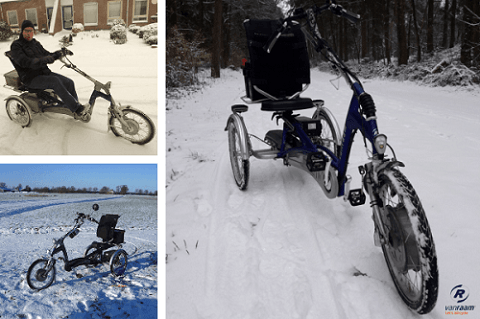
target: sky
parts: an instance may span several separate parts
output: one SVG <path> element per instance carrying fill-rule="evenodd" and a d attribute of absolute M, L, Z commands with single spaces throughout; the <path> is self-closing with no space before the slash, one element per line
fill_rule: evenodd
<path fill-rule="evenodd" d="M 115 190 L 116 186 L 127 185 L 130 191 L 134 191 L 137 189 L 148 190 L 152 192 L 157 190 L 157 164 L 0 164 L 0 182 L 6 183 L 6 187 L 17 187 L 20 183 L 24 189 L 27 185 L 31 188 L 40 187 L 58 187 L 62 186 L 80 188 L 96 187 L 100 189 L 105 186 Z"/>

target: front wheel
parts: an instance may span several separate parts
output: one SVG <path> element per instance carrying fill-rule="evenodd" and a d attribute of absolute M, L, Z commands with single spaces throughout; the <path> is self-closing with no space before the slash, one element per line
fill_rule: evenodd
<path fill-rule="evenodd" d="M 241 145 L 240 134 L 238 129 L 233 120 L 228 123 L 228 137 L 229 155 L 232 169 L 235 181 L 240 190 L 244 190 L 247 188 L 249 177 L 249 159 L 243 159 L 243 155 L 241 149 Z"/>
<path fill-rule="evenodd" d="M 126 270 L 127 266 L 127 262 L 128 260 L 126 251 L 122 249 L 118 249 L 120 250 L 115 251 L 110 260 L 110 269 L 112 274 L 116 277 L 123 276 Z"/>
<path fill-rule="evenodd" d="M 379 173 L 379 196 L 381 201 L 380 214 L 387 236 L 382 242 L 382 247 L 386 262 L 395 285 L 401 297 L 408 306 L 420 314 L 425 314 L 431 311 L 436 304 L 438 293 L 438 278 L 437 257 L 434 242 L 426 216 L 420 201 L 413 187 L 403 174 L 395 169 L 387 169 Z"/>
<path fill-rule="evenodd" d="M 141 111 L 131 108 L 126 108 L 121 110 L 124 123 L 123 125 L 119 119 L 114 116 L 110 118 L 109 124 L 112 131 L 115 136 L 119 136 L 135 144 L 143 145 L 151 141 L 155 134 L 155 127 L 151 119 Z"/>
<path fill-rule="evenodd" d="M 27 282 L 30 288 L 36 290 L 41 290 L 49 287 L 54 281 L 56 272 L 54 264 L 49 265 L 49 261 L 45 259 L 38 259 L 32 263 L 27 272 Z"/>

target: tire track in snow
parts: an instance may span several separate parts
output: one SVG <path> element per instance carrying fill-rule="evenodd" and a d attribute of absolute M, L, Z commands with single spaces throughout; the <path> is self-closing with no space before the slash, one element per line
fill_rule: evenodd
<path fill-rule="evenodd" d="M 89 202 L 96 201 L 102 201 L 112 199 L 116 199 L 120 197 L 109 197 L 107 198 L 94 198 L 72 199 L 43 200 L 32 200 L 18 201 L 14 203 L 11 201 L 4 202 L 0 202 L 0 218 L 7 217 L 23 213 L 30 211 L 52 206 L 68 204 L 77 203 Z"/>

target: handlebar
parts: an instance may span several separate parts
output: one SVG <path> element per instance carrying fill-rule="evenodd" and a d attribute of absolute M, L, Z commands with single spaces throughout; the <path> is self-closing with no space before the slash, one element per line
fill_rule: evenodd
<path fill-rule="evenodd" d="M 293 15 L 281 20 L 281 27 L 274 32 L 263 47 L 263 50 L 270 53 L 275 44 L 287 27 L 292 21 L 307 18 L 307 13 L 304 8 L 299 8 L 294 11 Z M 357 23 L 360 19 L 360 15 L 349 11 L 345 9 L 340 5 L 336 5 L 336 0 L 326 0 L 326 4 L 320 7 L 314 5 L 311 9 L 315 14 L 320 14 L 324 11 L 329 10 L 338 16 L 344 17 L 353 23 Z"/>

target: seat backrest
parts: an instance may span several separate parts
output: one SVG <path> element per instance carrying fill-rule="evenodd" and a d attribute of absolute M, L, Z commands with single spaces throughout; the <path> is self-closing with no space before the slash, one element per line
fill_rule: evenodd
<path fill-rule="evenodd" d="M 250 62 L 244 72 L 247 84 L 247 94 L 253 101 L 263 97 L 259 93 L 249 89 L 248 85 L 255 85 L 264 91 L 277 98 L 282 98 L 286 96 L 290 96 L 302 90 L 302 84 L 310 84 L 310 65 L 305 37 L 301 29 L 300 25 L 295 25 L 282 34 L 269 54 L 262 48 L 267 42 L 271 35 L 275 33 L 281 25 L 280 20 L 255 20 L 249 19 L 244 22 L 247 39 L 250 58 Z"/>
<path fill-rule="evenodd" d="M 110 214 L 106 214 L 101 217 L 97 230 L 97 237 L 99 237 L 103 239 L 103 241 L 108 241 L 112 239 L 114 235 L 114 230 L 116 226 L 119 216 L 119 215 Z"/>

